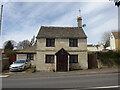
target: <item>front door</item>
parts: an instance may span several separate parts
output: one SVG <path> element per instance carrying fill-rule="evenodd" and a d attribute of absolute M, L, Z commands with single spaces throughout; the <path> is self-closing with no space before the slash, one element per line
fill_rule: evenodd
<path fill-rule="evenodd" d="M 68 57 L 69 53 L 62 48 L 62 49 L 57 52 L 56 55 L 57 58 L 56 63 L 56 70 L 59 71 L 68 71 Z"/>
<path fill-rule="evenodd" d="M 68 55 L 63 55 L 65 54 L 62 55 L 58 55 L 57 58 L 57 71 L 67 71 L 68 69 Z"/>

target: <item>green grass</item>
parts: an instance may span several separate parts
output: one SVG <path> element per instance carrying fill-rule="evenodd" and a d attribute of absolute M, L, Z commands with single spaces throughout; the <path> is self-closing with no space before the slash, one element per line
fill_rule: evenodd
<path fill-rule="evenodd" d="M 32 68 L 30 68 L 25 71 L 28 72 L 32 73 L 36 72 L 36 68 L 34 67 Z"/>

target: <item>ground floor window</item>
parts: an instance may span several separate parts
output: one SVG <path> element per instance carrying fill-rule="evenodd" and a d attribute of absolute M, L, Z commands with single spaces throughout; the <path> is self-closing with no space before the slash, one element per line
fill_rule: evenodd
<path fill-rule="evenodd" d="M 34 60 L 34 54 L 27 54 L 27 59 L 30 60 Z"/>
<path fill-rule="evenodd" d="M 54 63 L 54 55 L 46 55 L 46 58 L 45 63 Z"/>
<path fill-rule="evenodd" d="M 78 55 L 70 55 L 70 63 L 78 63 Z"/>

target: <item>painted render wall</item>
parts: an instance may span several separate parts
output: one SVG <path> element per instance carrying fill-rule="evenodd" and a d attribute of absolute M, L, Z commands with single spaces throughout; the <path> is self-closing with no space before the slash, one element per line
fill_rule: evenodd
<path fill-rule="evenodd" d="M 110 49 L 112 50 L 116 49 L 116 42 L 113 34 L 111 32 L 110 41 Z"/>
<path fill-rule="evenodd" d="M 69 39 L 55 39 L 55 47 L 46 47 L 46 39 L 44 38 L 40 39 L 37 39 L 37 47 L 36 52 L 37 50 L 36 61 L 36 68 L 37 70 L 46 71 L 51 71 L 53 69 L 57 70 L 56 69 L 56 63 L 55 63 L 56 61 L 56 55 L 55 58 L 54 57 L 55 61 L 54 63 L 45 63 L 45 55 L 48 54 L 53 54 L 53 55 L 57 52 L 62 48 L 63 48 L 70 54 L 78 54 L 78 62 L 79 63 L 75 64 L 74 63 L 70 65 L 72 67 L 70 68 L 79 69 L 77 68 L 82 69 L 86 69 L 88 68 L 87 57 L 87 40 L 85 39 L 78 39 L 78 47 L 69 47 Z"/>

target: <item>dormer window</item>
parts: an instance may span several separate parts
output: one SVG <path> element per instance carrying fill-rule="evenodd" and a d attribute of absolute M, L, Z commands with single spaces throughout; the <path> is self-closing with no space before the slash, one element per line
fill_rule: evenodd
<path fill-rule="evenodd" d="M 47 38 L 46 41 L 46 47 L 54 47 L 55 45 L 55 39 L 53 38 Z"/>
<path fill-rule="evenodd" d="M 78 39 L 69 39 L 69 46 L 72 47 L 77 47 L 78 45 Z"/>

